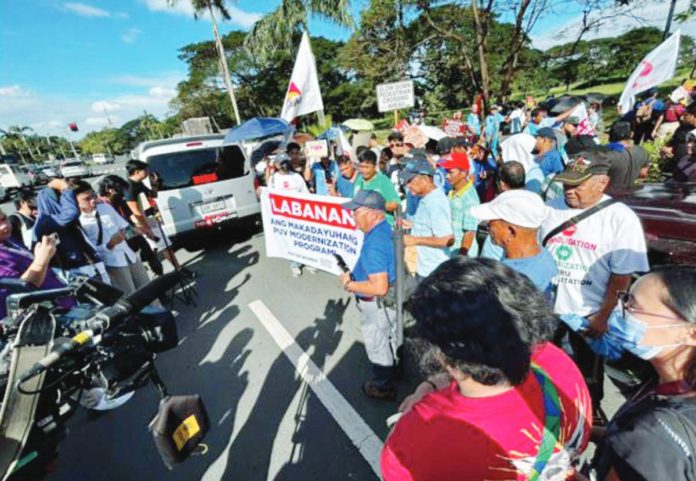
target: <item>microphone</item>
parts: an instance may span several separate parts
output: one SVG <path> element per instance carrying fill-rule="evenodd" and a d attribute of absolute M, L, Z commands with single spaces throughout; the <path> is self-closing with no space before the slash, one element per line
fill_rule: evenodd
<path fill-rule="evenodd" d="M 350 275 L 350 279 L 354 281 L 354 277 L 347 264 L 341 255 L 337 253 L 332 254 L 336 260 L 337 263 L 339 268 L 345 273 Z"/>
<path fill-rule="evenodd" d="M 161 276 L 150 282 L 138 290 L 118 301 L 112 306 L 100 310 L 90 321 L 88 325 L 93 326 L 92 329 L 79 332 L 67 343 L 60 346 L 36 363 L 27 371 L 20 376 L 17 384 L 21 384 L 45 371 L 61 359 L 65 355 L 80 349 L 93 339 L 96 334 L 100 334 L 114 324 L 121 322 L 134 312 L 139 311 L 163 294 L 177 285 L 181 277 L 180 273 L 175 271 Z"/>

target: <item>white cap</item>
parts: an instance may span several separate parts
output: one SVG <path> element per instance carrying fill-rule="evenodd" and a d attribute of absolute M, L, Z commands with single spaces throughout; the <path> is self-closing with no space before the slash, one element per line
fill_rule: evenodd
<path fill-rule="evenodd" d="M 529 191 L 521 189 L 514 189 L 502 193 L 490 202 L 469 208 L 469 215 L 473 216 L 481 220 L 494 220 L 499 219 L 514 225 L 526 228 L 538 229 L 547 217 L 547 208 L 539 195 Z"/>

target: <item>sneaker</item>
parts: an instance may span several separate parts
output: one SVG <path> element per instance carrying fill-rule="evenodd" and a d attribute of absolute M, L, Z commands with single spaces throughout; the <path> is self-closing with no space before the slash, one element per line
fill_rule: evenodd
<path fill-rule="evenodd" d="M 316 274 L 318 271 L 317 269 L 313 267 L 305 266 L 305 268 L 308 272 L 312 274 Z"/>
<path fill-rule="evenodd" d="M 302 268 L 298 266 L 292 266 L 291 269 L 292 276 L 296 278 L 300 277 L 302 274 Z"/>
<path fill-rule="evenodd" d="M 396 390 L 393 388 L 384 389 L 380 388 L 372 381 L 367 381 L 362 385 L 362 390 L 365 395 L 371 398 L 390 401 L 394 401 L 396 398 Z"/>

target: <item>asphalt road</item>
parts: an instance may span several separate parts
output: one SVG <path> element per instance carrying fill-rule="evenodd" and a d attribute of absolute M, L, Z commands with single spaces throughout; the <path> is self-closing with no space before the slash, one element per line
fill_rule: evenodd
<path fill-rule="evenodd" d="M 194 457 L 170 471 L 165 468 L 153 444 L 148 426 L 158 408 L 158 396 L 153 386 L 139 390 L 127 404 L 116 410 L 97 415 L 80 412 L 69 422 L 70 433 L 62 445 L 56 471 L 47 478 L 51 481 L 170 480 L 239 481 L 328 479 L 333 480 L 378 480 L 375 474 L 380 444 L 389 433 L 384 420 L 397 410 L 398 403 L 365 399 L 359 388 L 370 375 L 354 301 L 339 288 L 336 277 L 321 272 L 292 278 L 287 260 L 266 258 L 262 233 L 239 230 L 205 233 L 177 254 L 180 260 L 198 273 L 198 307 L 177 305 L 180 347 L 159 356 L 157 366 L 171 394 L 200 394 L 205 401 L 212 427 L 206 441 L 208 453 Z M 410 393 L 418 379 L 412 362 L 399 389 L 398 400 Z M 608 386 L 605 408 L 610 415 L 622 401 L 614 389 Z M 99 176 L 87 180 L 96 184 Z"/>

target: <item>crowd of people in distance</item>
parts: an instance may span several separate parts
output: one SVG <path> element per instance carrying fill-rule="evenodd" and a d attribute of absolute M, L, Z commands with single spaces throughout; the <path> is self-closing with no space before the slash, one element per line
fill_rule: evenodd
<path fill-rule="evenodd" d="M 402 368 L 404 339 L 389 299 L 395 280 L 393 230 L 403 229 L 404 259 L 413 291 L 405 307 L 415 321 L 415 332 L 409 341 L 426 377 L 413 393 L 402 400 L 398 419 L 381 455 L 384 480 L 594 479 L 605 480 L 692 479 L 696 474 L 692 459 L 696 444 L 696 394 L 694 374 L 696 337 L 695 266 L 650 267 L 642 221 L 620 198 L 634 191 L 649 174 L 650 158 L 640 142 L 661 137 L 666 167 L 661 174 L 671 182 L 696 182 L 696 91 L 685 83 L 676 97 L 661 103 L 653 91 L 608 128 L 608 141 L 601 142 L 602 111 L 599 103 L 586 104 L 587 118 L 575 118 L 576 105 L 553 116 L 542 106 L 513 105 L 507 112 L 493 104 L 483 117 L 475 104 L 466 117 L 459 112 L 442 124 L 447 135 L 418 148 L 406 141 L 402 131 L 392 130 L 383 146 L 373 137 L 369 145 L 311 162 L 303 160 L 300 145 L 292 143 L 266 168 L 266 184 L 274 189 L 345 197 L 365 240 L 353 273 L 340 276 L 340 286 L 355 296 L 372 377 L 361 386 L 367 397 L 394 402 Z M 605 361 L 619 358 L 649 367 L 642 386 L 609 421 L 602 410 Z M 578 464 L 590 441 L 598 446 L 594 459 Z M 300 277 L 303 266 L 293 265 L 293 274 Z M 394 213 L 401 208 L 404 217 L 396 223 Z"/>
<path fill-rule="evenodd" d="M 44 289 L 64 285 L 79 277 L 91 279 L 114 286 L 125 294 L 130 294 L 150 281 L 145 263 L 153 275 L 163 275 L 162 259 L 168 260 L 173 268 L 189 278 L 195 277 L 194 273 L 179 264 L 169 241 L 158 220 L 154 193 L 143 181 L 149 178 L 147 164 L 133 159 L 127 165 L 128 180 L 115 175 L 104 176 L 96 189 L 85 181 L 54 178 L 38 194 L 32 190 L 22 190 L 16 195 L 14 213 L 0 212 L 0 277 L 20 279 L 35 287 Z M 5 317 L 7 289 L 0 289 L 0 318 Z M 156 179 L 150 178 L 150 185 L 156 189 Z"/>

